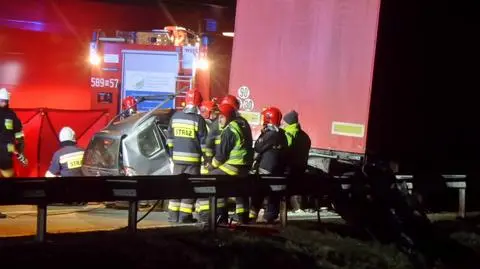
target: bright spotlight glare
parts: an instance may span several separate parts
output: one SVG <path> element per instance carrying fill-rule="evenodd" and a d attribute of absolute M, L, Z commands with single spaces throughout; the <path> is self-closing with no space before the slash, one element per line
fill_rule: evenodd
<path fill-rule="evenodd" d="M 100 55 L 99 57 L 98 54 L 91 54 L 89 58 L 90 63 L 93 65 L 99 65 L 101 61 Z"/>
<path fill-rule="evenodd" d="M 200 59 L 197 64 L 197 69 L 204 70 L 208 69 L 209 67 L 209 63 L 207 59 Z"/>

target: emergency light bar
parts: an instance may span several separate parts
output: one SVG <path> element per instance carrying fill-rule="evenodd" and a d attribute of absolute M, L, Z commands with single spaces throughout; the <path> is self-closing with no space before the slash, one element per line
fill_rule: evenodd
<path fill-rule="evenodd" d="M 126 42 L 126 39 L 121 37 L 101 37 L 100 36 L 99 41 L 114 42 Z"/>

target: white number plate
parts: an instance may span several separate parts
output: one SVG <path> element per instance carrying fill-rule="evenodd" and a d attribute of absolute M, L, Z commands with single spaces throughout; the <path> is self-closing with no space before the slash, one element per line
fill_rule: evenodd
<path fill-rule="evenodd" d="M 112 79 L 107 79 L 101 78 L 91 77 L 91 87 L 94 88 L 118 88 L 119 79 L 115 79 L 111 78 Z"/>

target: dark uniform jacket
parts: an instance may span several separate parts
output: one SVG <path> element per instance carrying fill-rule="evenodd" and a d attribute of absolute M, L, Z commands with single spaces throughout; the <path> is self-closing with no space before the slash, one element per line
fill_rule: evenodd
<path fill-rule="evenodd" d="M 218 119 L 214 120 L 206 120 L 207 125 L 208 133 L 206 140 L 206 161 L 209 163 L 214 156 L 216 151 L 220 144 L 221 130 Z"/>
<path fill-rule="evenodd" d="M 1 166 L 11 166 L 9 167 L 0 167 L 4 169 L 13 167 L 12 156 L 14 152 L 23 153 L 23 135 L 22 124 L 16 114 L 12 109 L 8 108 L 0 108 L 0 158 Z"/>
<path fill-rule="evenodd" d="M 262 133 L 256 141 L 254 149 L 257 154 L 258 154 L 257 159 L 259 171 L 260 173 L 275 174 L 284 174 L 286 169 L 287 159 L 286 161 L 287 155 L 286 154 L 288 149 L 287 140 L 284 131 L 281 129 L 271 125 L 269 125 L 263 129 Z"/>
<path fill-rule="evenodd" d="M 168 129 L 168 138 L 167 143 L 169 148 L 169 152 L 175 164 L 196 165 L 200 165 L 202 155 L 205 150 L 205 144 L 207 136 L 207 130 L 205 120 L 193 110 L 189 111 L 185 110 L 176 112 L 172 117 Z"/>
<path fill-rule="evenodd" d="M 50 166 L 48 170 L 52 174 L 63 177 L 67 177 L 82 176 L 81 168 L 83 163 L 84 150 L 76 145 L 76 143 L 71 141 L 61 142 L 62 147 L 54 153 Z"/>

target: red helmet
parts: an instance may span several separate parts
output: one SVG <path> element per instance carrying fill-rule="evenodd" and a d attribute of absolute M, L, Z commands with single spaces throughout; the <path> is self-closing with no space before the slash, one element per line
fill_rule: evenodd
<path fill-rule="evenodd" d="M 236 110 L 234 107 L 229 104 L 220 104 L 220 106 L 218 107 L 220 114 L 226 117 L 228 121 L 234 118 Z"/>
<path fill-rule="evenodd" d="M 201 93 L 196 89 L 190 89 L 186 94 L 185 101 L 186 105 L 189 105 L 200 106 L 202 99 Z"/>
<path fill-rule="evenodd" d="M 137 109 L 137 103 L 136 99 L 132 96 L 127 96 L 127 97 L 123 99 L 122 104 L 122 109 L 123 111 L 128 109 L 132 109 L 136 111 Z"/>
<path fill-rule="evenodd" d="M 238 100 L 235 96 L 231 95 L 227 95 L 221 100 L 220 104 L 229 104 L 235 108 L 237 110 L 239 109 L 240 105 L 240 104 Z"/>
<path fill-rule="evenodd" d="M 201 105 L 200 106 L 200 110 L 202 117 L 206 118 L 204 119 L 209 119 L 213 111 L 214 112 L 218 110 L 218 108 L 216 102 L 212 101 L 202 101 Z"/>
<path fill-rule="evenodd" d="M 269 107 L 265 109 L 264 109 L 261 114 L 262 116 L 262 120 L 263 124 L 271 124 L 276 126 L 280 126 L 280 123 L 282 118 L 282 114 L 280 110 L 278 108 L 274 107 Z"/>

